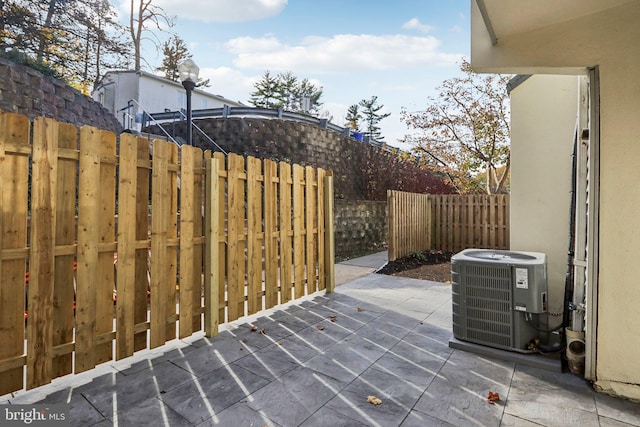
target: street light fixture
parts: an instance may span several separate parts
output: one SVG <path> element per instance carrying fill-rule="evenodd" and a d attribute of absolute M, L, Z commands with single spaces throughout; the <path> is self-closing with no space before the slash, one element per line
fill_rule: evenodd
<path fill-rule="evenodd" d="M 186 90 L 187 110 L 187 142 L 189 145 L 193 145 L 192 134 L 192 115 L 191 96 L 198 80 L 199 68 L 192 59 L 187 59 L 178 65 L 179 76 L 183 86 Z"/>

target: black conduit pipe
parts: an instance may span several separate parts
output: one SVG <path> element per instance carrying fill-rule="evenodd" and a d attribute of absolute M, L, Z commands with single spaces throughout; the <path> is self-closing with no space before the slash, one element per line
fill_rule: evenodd
<path fill-rule="evenodd" d="M 574 286 L 573 288 L 574 276 L 573 264 L 575 253 L 575 229 L 576 197 L 577 177 L 576 179 L 577 161 L 578 134 L 579 130 L 576 125 L 572 157 L 572 167 L 570 199 L 569 228 L 569 242 L 567 256 L 567 270 L 565 278 L 563 313 L 563 319 L 562 323 L 563 327 L 560 334 L 560 347 L 564 348 L 566 340 L 564 328 L 569 326 L 570 322 L 570 314 L 572 305 Z M 565 356 L 562 360 L 562 367 L 563 371 L 567 370 L 568 366 Z"/>

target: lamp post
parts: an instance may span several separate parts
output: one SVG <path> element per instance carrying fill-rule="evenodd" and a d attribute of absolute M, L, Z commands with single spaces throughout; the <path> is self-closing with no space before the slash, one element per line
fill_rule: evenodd
<path fill-rule="evenodd" d="M 192 113 L 191 98 L 192 92 L 196 85 L 198 78 L 199 68 L 192 59 L 187 59 L 178 65 L 178 69 L 181 82 L 186 91 L 187 111 L 187 142 L 189 145 L 193 145 L 192 134 Z"/>

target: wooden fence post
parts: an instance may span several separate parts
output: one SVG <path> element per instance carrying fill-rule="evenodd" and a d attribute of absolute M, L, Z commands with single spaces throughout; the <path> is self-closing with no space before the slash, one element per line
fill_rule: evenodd
<path fill-rule="evenodd" d="M 325 198 L 324 201 L 325 237 L 324 235 L 325 243 L 324 249 L 325 265 L 325 276 L 326 284 L 325 288 L 327 293 L 333 293 L 335 290 L 335 271 L 334 266 L 335 258 L 334 235 L 334 202 L 333 179 L 332 171 L 331 173 L 330 170 L 324 178 L 324 185 L 325 189 L 324 194 Z"/>
<path fill-rule="evenodd" d="M 206 160 L 206 194 L 205 198 L 206 202 L 205 211 L 205 274 L 204 278 L 205 306 L 204 318 L 205 328 L 205 333 L 207 337 L 213 337 L 218 334 L 219 316 L 219 289 L 221 285 L 219 273 L 220 253 L 219 237 L 220 213 L 219 204 L 225 201 L 220 199 L 219 176 L 220 164 L 220 160 L 214 157 Z"/>
<path fill-rule="evenodd" d="M 397 230 L 396 217 L 395 194 L 394 190 L 387 190 L 387 196 L 388 216 L 387 220 L 388 234 L 388 238 L 389 242 L 388 247 L 388 260 L 393 262 L 396 258 L 397 248 Z"/>

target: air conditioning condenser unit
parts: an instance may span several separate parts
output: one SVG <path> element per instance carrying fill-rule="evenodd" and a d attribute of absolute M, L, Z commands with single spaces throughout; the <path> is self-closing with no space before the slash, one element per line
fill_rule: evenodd
<path fill-rule="evenodd" d="M 461 340 L 506 350 L 521 352 L 528 352 L 528 344 L 541 334 L 533 325 L 533 317 L 547 312 L 547 284 L 546 257 L 544 253 L 478 249 L 467 249 L 451 257 L 452 281 L 453 327 L 454 337 Z"/>

